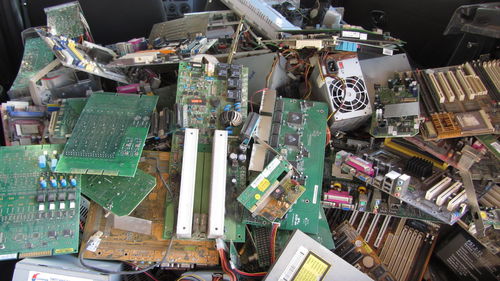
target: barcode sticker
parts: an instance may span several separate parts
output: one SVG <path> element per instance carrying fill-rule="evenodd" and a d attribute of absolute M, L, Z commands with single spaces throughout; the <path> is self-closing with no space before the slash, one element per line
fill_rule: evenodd
<path fill-rule="evenodd" d="M 89 251 L 94 252 L 97 250 L 101 241 L 101 239 L 99 238 L 94 238 L 89 241 L 86 249 Z"/>
<path fill-rule="evenodd" d="M 358 37 L 362 40 L 367 40 L 367 34 L 365 33 L 360 33 L 360 37 Z"/>
<path fill-rule="evenodd" d="M 299 268 L 309 252 L 305 247 L 301 246 L 299 248 L 291 260 L 286 267 L 284 271 L 278 280 L 279 281 L 291 281 L 295 275 L 295 274 Z"/>

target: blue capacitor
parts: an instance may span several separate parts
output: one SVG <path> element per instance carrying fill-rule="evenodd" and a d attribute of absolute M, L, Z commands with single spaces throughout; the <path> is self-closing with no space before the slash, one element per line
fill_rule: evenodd
<path fill-rule="evenodd" d="M 40 184 L 41 188 L 45 189 L 46 187 L 47 189 L 47 181 L 45 180 L 46 179 L 40 178 Z"/>
<path fill-rule="evenodd" d="M 46 156 L 44 155 L 40 155 L 39 158 L 39 167 L 43 169 L 46 168 Z"/>
<path fill-rule="evenodd" d="M 241 103 L 239 102 L 235 103 L 234 106 L 236 111 L 240 111 L 241 109 Z"/>
<path fill-rule="evenodd" d="M 58 160 L 56 159 L 51 159 L 51 170 L 54 171 L 57 165 Z"/>
<path fill-rule="evenodd" d="M 72 186 L 76 187 L 77 183 L 77 180 L 75 178 L 71 178 L 70 183 Z"/>
<path fill-rule="evenodd" d="M 62 187 L 67 187 L 68 184 L 65 178 L 61 178 L 60 183 Z"/>
<path fill-rule="evenodd" d="M 223 110 L 225 111 L 229 111 L 231 109 L 231 105 L 229 104 L 227 104 L 224 108 Z"/>
<path fill-rule="evenodd" d="M 57 180 L 55 178 L 51 178 L 50 181 L 51 186 L 55 188 L 59 185 L 57 185 Z"/>

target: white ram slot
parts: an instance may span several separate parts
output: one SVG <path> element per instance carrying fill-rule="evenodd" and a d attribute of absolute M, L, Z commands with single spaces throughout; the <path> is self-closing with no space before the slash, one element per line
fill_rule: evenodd
<path fill-rule="evenodd" d="M 436 205 L 441 206 L 445 203 L 448 198 L 462 186 L 462 183 L 460 182 L 456 182 L 453 184 L 445 191 L 438 196 L 436 201 Z"/>
<path fill-rule="evenodd" d="M 176 232 L 178 238 L 191 238 L 193 221 L 193 210 L 195 191 L 196 167 L 197 163 L 198 141 L 199 129 L 186 128 L 185 131 L 181 178 L 179 200 L 177 222 Z"/>
<path fill-rule="evenodd" d="M 447 206 L 447 210 L 451 212 L 460 206 L 460 204 L 466 201 L 467 199 L 465 190 L 461 191 L 456 197 L 451 200 L 450 201 Z"/>
<path fill-rule="evenodd" d="M 226 193 L 226 180 L 227 164 L 228 142 L 228 132 L 224 130 L 215 130 L 213 139 L 211 179 L 210 186 L 211 188 L 209 210 L 209 217 L 208 238 L 218 238 L 223 236 L 224 232 L 225 201 Z"/>
<path fill-rule="evenodd" d="M 431 200 L 434 198 L 440 193 L 448 186 L 451 181 L 451 178 L 447 177 L 446 177 L 443 179 L 426 192 L 425 199 L 427 200 Z"/>
<path fill-rule="evenodd" d="M 374 247 L 379 248 L 381 242 L 386 231 L 388 226 L 391 219 L 391 216 L 386 216 L 383 222 L 382 227 L 381 227 L 374 243 Z"/>

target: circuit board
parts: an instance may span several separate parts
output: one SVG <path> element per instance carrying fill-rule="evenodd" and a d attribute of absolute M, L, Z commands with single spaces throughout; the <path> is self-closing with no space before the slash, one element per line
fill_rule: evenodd
<path fill-rule="evenodd" d="M 228 131 L 228 154 L 236 155 L 236 159 L 228 161 L 227 167 L 226 206 L 224 227 L 225 239 L 240 242 L 245 242 L 245 228 L 242 220 L 244 209 L 236 200 L 237 195 L 247 186 L 247 166 L 245 153 L 240 150 L 241 141 L 238 136 L 243 122 L 247 115 L 248 77 L 248 69 L 238 65 L 216 64 L 217 65 L 182 62 L 179 65 L 175 110 L 178 122 L 177 127 L 179 128 L 172 138 L 172 159 L 170 163 L 171 187 L 176 195 L 180 193 L 180 176 L 182 163 L 184 134 L 182 128 L 199 128 L 199 134 L 194 205 L 194 218 L 192 238 L 200 240 L 207 239 L 208 200 L 210 193 L 210 180 L 213 134 L 216 129 Z M 166 203 L 165 228 L 164 237 L 169 238 L 174 234 L 177 199 Z"/>
<path fill-rule="evenodd" d="M 111 67 L 96 60 L 91 55 L 91 51 L 97 49 L 98 51 L 111 57 L 116 57 L 116 54 L 111 50 L 107 48 L 85 41 L 81 44 L 70 38 L 60 35 L 53 34 L 42 28 L 37 28 L 36 30 L 38 34 L 62 64 L 66 67 L 81 71 L 123 83 L 129 84 L 128 78 L 122 70 L 112 67 Z"/>
<path fill-rule="evenodd" d="M 306 190 L 280 223 L 280 229 L 292 230 L 299 229 L 304 232 L 318 234 L 318 216 L 321 206 L 321 195 L 324 161 L 324 143 L 326 143 L 326 121 L 328 108 L 326 103 L 281 98 L 277 98 L 275 104 L 270 131 L 269 145 L 286 158 L 298 174 L 294 177 Z M 245 222 L 255 224 L 266 223 L 256 218 L 246 217 Z"/>
<path fill-rule="evenodd" d="M 263 204 L 263 201 L 269 197 L 282 181 L 284 181 L 290 177 L 292 173 L 291 171 L 292 167 L 287 161 L 283 160 L 277 155 L 266 167 L 250 184 L 238 197 L 239 202 L 252 213 L 257 215 L 257 208 L 259 208 L 259 213 L 260 215 L 260 210 L 259 206 Z"/>
<path fill-rule="evenodd" d="M 18 73 L 9 91 L 11 99 L 19 98 L 21 96 L 30 96 L 28 88 L 29 84 L 29 79 L 54 60 L 54 55 L 42 39 L 38 37 L 33 38 L 27 38 L 25 41 L 23 57 L 21 63 Z"/>
<path fill-rule="evenodd" d="M 489 90 L 484 83 L 485 78 L 481 73 L 482 70 L 470 63 L 468 62 L 461 65 L 432 69 L 414 71 L 413 76 L 420 85 L 422 105 L 426 112 L 426 120 L 421 128 L 422 134 L 425 140 L 444 139 L 462 137 L 484 135 L 498 133 L 497 129 L 500 122 L 500 114 L 495 108 L 496 100 L 498 95 L 495 90 Z"/>
<path fill-rule="evenodd" d="M 158 99 L 158 96 L 146 96 L 109 93 L 94 93 L 88 100 L 80 116 L 66 145 L 62 156 L 55 171 L 66 173 L 86 174 L 134 177 L 150 124 L 150 117 Z"/>
<path fill-rule="evenodd" d="M 54 34 L 63 35 L 70 38 L 76 38 L 81 36 L 85 34 L 85 27 L 82 21 L 83 15 L 80 5 L 78 1 L 71 2 L 46 8 L 44 10 L 47 16 L 47 25 L 51 30 Z"/>
<path fill-rule="evenodd" d="M 333 225 L 341 225 L 344 221 L 348 222 L 378 256 L 385 266 L 385 270 L 376 271 L 372 270 L 376 279 L 387 271 L 392 273 L 397 281 L 421 280 L 431 256 L 433 249 L 436 244 L 436 240 L 440 226 L 433 223 L 381 215 L 380 214 L 374 215 L 367 213 L 361 214 L 354 212 L 337 210 L 332 214 L 327 214 L 328 221 Z M 352 247 L 348 244 L 341 245 L 339 238 L 346 237 L 341 235 L 340 237 L 335 237 L 336 248 L 335 253 L 340 256 L 348 255 Z"/>
<path fill-rule="evenodd" d="M 334 230 L 335 240 L 338 244 L 334 252 L 335 253 L 366 274 L 374 280 L 380 281 L 391 280 L 396 280 L 392 273 L 388 271 L 377 254 L 374 251 L 364 240 L 364 238 L 359 235 L 352 225 L 351 225 L 346 221 Z M 346 249 L 350 249 L 347 252 Z"/>
<path fill-rule="evenodd" d="M 150 174 L 155 176 L 158 184 L 153 190 L 129 216 L 151 221 L 151 235 L 144 234 L 113 228 L 113 222 L 111 217 L 105 218 L 105 210 L 96 203 L 92 203 L 88 215 L 83 237 L 85 242 L 92 234 L 99 230 L 104 232 L 103 238 L 96 252 L 85 251 L 84 258 L 128 261 L 137 262 L 156 262 L 161 260 L 171 241 L 163 239 L 164 223 L 164 212 L 159 211 L 164 208 L 166 199 L 169 195 L 161 177 L 167 181 L 170 179 L 168 175 L 170 152 L 144 151 L 143 155 L 146 165 L 142 168 Z M 216 266 L 219 262 L 214 240 L 199 241 L 195 240 L 174 240 L 168 260 L 161 266 L 168 267 L 187 267 L 195 265 L 202 266 Z M 162 176 L 156 172 L 156 164 Z"/>
<path fill-rule="evenodd" d="M 386 148 L 377 150 L 368 150 L 363 152 L 365 160 L 357 156 L 353 156 L 359 165 L 348 159 L 342 161 L 341 169 L 344 173 L 352 175 L 363 182 L 378 189 L 383 192 L 393 196 L 411 206 L 421 210 L 429 215 L 434 217 L 445 223 L 452 225 L 462 217 L 467 210 L 465 191 L 461 183 L 461 178 L 449 172 L 450 171 L 434 167 L 431 162 L 417 157 L 411 157 L 395 151 Z M 378 174 L 371 174 L 364 169 L 373 172 L 375 168 L 379 169 Z M 400 168 L 401 174 L 395 171 Z"/>
<path fill-rule="evenodd" d="M 156 179 L 152 176 L 138 169 L 134 177 L 121 177 L 109 176 L 87 175 L 82 175 L 82 193 L 107 210 L 118 216 L 122 216 L 129 215 L 152 190 L 156 185 Z"/>
<path fill-rule="evenodd" d="M 49 137 L 52 143 L 65 143 L 70 136 L 74 128 L 87 101 L 87 98 L 73 98 L 69 99 L 64 99 L 61 104 L 59 110 L 52 112 L 51 118 L 49 126 Z"/>
<path fill-rule="evenodd" d="M 395 137 L 410 137 L 419 133 L 419 117 L 420 113 L 419 96 L 419 89 L 418 85 L 411 77 L 411 72 L 407 78 L 405 73 L 396 73 L 393 78 L 388 81 L 388 85 L 382 87 L 379 85 L 376 89 L 374 105 L 371 122 L 370 134 L 376 138 Z"/>
<path fill-rule="evenodd" d="M 498 160 L 500 160 L 500 145 L 499 136 L 497 135 L 483 135 L 481 136 L 475 136 Z"/>
<path fill-rule="evenodd" d="M 32 146 L 22 146 L 0 147 L 0 159 L 2 164 L 0 170 L 0 260 L 73 253 L 77 252 L 79 231 L 80 181 L 78 175 L 60 174 L 53 173 L 53 169 L 63 147 L 62 145 L 34 145 Z"/>

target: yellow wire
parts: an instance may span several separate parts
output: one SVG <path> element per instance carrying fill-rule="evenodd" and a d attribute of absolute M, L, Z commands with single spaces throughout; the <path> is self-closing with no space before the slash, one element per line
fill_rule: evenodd
<path fill-rule="evenodd" d="M 332 112 L 332 114 L 331 112 L 327 119 L 328 122 L 334 114 L 336 112 Z"/>
<path fill-rule="evenodd" d="M 188 275 L 184 275 L 180 277 L 175 281 L 177 281 L 181 280 L 187 277 L 194 277 L 200 280 L 205 281 L 207 280 L 195 274 L 190 274 Z"/>

